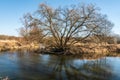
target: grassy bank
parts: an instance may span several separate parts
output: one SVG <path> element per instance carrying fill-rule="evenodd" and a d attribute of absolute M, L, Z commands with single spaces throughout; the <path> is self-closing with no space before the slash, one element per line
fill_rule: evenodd
<path fill-rule="evenodd" d="M 92 44 L 94 43 L 90 44 L 82 44 L 78 43 L 80 44 L 76 44 L 70 48 L 71 49 L 64 51 L 66 52 L 62 51 L 64 52 L 55 52 L 50 50 L 52 49 L 47 48 L 42 50 L 38 50 L 34 52 L 40 53 L 43 52 L 41 53 L 46 54 L 61 55 L 65 55 L 70 56 L 68 55 L 73 56 L 78 56 L 80 58 L 84 59 L 85 58 L 90 59 L 94 59 L 102 57 L 120 57 L 120 44 Z"/>
<path fill-rule="evenodd" d="M 39 45 L 37 44 L 32 44 L 34 43 L 28 44 L 24 44 L 18 41 L 14 40 L 0 40 L 0 49 L 1 53 L 3 51 L 11 51 L 16 50 L 14 51 L 21 50 L 31 50 L 29 51 L 35 50 L 39 48 Z"/>
<path fill-rule="evenodd" d="M 60 54 L 67 55 L 78 55 L 82 58 L 96 58 L 108 56 L 120 56 L 120 44 L 101 44 L 103 45 L 99 44 L 92 44 L 94 43 L 88 44 L 84 44 L 82 43 L 76 44 L 70 48 L 71 49 L 64 51 L 66 52 L 54 52 L 50 51 L 50 48 L 48 48 L 40 49 L 40 45 L 38 44 L 32 44 L 34 43 L 28 44 L 23 44 L 18 41 L 12 40 L 0 40 L 0 49 L 1 53 L 3 51 L 12 51 L 25 50 L 34 51 L 32 52 L 41 53 L 41 51 L 44 55 L 45 53 L 49 54 L 53 54 L 62 55 Z"/>

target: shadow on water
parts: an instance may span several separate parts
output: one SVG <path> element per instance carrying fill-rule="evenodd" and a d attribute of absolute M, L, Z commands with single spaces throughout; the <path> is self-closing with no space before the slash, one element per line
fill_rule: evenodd
<path fill-rule="evenodd" d="M 8 52 L 4 53 L 1 53 L 0 56 L 0 77 L 4 77 L 7 76 L 12 80 L 49 80 L 47 79 L 52 80 L 119 80 L 120 78 L 113 73 L 113 66 L 111 66 L 110 60 L 106 58 L 104 58 L 96 60 L 81 60 L 77 57 L 78 58 L 74 57 L 61 56 L 49 55 L 33 54 L 25 52 Z"/>

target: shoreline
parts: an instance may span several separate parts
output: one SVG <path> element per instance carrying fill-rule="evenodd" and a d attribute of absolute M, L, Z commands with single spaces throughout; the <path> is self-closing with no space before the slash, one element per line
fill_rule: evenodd
<path fill-rule="evenodd" d="M 17 41 L 2 41 L 4 42 L 0 42 L 0 52 L 13 51 L 22 51 L 26 50 L 34 53 L 41 54 L 60 55 L 67 55 L 67 56 L 71 55 L 75 56 L 73 55 L 77 56 L 77 55 L 82 58 L 84 59 L 85 58 L 91 58 L 89 59 L 96 58 L 105 57 L 109 56 L 116 57 L 120 57 L 120 44 L 109 44 L 105 45 L 93 44 L 81 44 L 77 45 L 79 44 L 72 46 L 73 47 L 69 50 L 64 51 L 66 52 L 53 52 L 49 50 L 51 49 L 47 48 L 46 49 L 44 48 L 40 48 L 42 47 L 38 44 L 32 44 L 34 43 L 28 44 L 23 44 Z"/>

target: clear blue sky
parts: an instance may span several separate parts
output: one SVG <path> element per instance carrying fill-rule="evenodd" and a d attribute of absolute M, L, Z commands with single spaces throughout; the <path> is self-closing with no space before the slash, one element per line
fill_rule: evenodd
<path fill-rule="evenodd" d="M 0 0 L 0 34 L 11 35 L 18 36 L 18 34 L 17 29 L 21 27 L 21 23 L 20 18 L 22 18 L 23 14 L 28 13 L 26 12 L 31 12 L 31 13 L 35 11 L 36 10 L 37 10 L 39 4 L 45 2 L 53 7 L 62 6 L 73 4 L 76 4 L 81 2 L 84 3 L 92 3 L 96 5 L 98 7 L 100 7 L 101 11 L 102 14 L 106 14 L 107 15 L 109 20 L 113 22 L 115 26 L 114 27 L 112 31 L 115 33 L 120 34 L 120 9 L 119 11 L 120 5 L 120 0 Z"/>

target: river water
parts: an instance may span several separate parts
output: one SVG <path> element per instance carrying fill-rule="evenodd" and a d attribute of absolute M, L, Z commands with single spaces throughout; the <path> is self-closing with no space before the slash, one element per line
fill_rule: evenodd
<path fill-rule="evenodd" d="M 110 57 L 102 58 L 95 60 L 80 59 L 79 56 L 75 57 L 69 56 L 64 56 L 46 55 L 39 54 L 24 52 L 2 52 L 4 53 L 0 53 L 0 78 L 8 76 L 10 80 L 120 80 L 120 58 L 118 57 Z"/>

